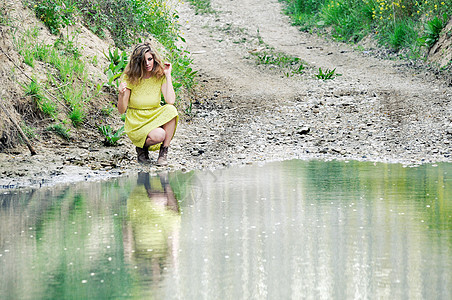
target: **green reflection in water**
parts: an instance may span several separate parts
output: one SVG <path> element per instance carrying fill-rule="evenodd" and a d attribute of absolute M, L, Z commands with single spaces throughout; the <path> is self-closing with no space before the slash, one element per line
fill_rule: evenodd
<path fill-rule="evenodd" d="M 100 299 L 123 298 L 148 299 L 276 299 L 322 298 L 335 299 L 362 298 L 427 298 L 450 299 L 452 280 L 452 164 L 425 165 L 415 168 L 405 168 L 400 165 L 356 162 L 287 161 L 263 165 L 204 172 L 162 174 L 155 176 L 145 174 L 99 183 L 87 183 L 0 196 L 0 299 Z"/>

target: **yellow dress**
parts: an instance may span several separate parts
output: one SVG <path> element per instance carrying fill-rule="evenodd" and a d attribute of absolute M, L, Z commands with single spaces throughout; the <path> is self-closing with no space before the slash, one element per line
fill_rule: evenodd
<path fill-rule="evenodd" d="M 134 85 L 129 82 L 126 74 L 123 79 L 127 83 L 127 87 L 131 90 L 125 121 L 125 131 L 128 136 L 134 145 L 143 149 L 148 133 L 153 130 L 165 124 L 176 117 L 176 126 L 177 128 L 178 117 L 178 113 L 174 105 L 166 104 L 162 106 L 160 105 L 161 95 L 161 88 L 166 79 L 164 76 L 160 79 L 153 77 L 146 79 L 142 79 L 139 83 Z M 149 147 L 149 150 L 155 151 L 160 148 L 161 143 Z"/>

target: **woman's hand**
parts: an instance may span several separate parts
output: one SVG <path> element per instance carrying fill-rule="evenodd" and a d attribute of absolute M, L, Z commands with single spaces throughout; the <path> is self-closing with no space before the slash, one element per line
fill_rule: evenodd
<path fill-rule="evenodd" d="M 124 94 L 125 90 L 126 92 L 127 87 L 127 83 L 125 82 L 121 82 L 118 88 L 119 95 L 120 94 Z"/>
<path fill-rule="evenodd" d="M 171 75 L 172 69 L 172 64 L 168 62 L 166 62 L 164 63 L 164 67 L 163 71 L 165 76 Z"/>

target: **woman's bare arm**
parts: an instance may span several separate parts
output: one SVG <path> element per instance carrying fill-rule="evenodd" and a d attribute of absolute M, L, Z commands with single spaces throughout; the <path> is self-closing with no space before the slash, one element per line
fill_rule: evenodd
<path fill-rule="evenodd" d="M 119 91 L 118 97 L 118 101 L 117 105 L 119 113 L 122 114 L 126 112 L 130 96 L 130 89 L 128 89 L 126 84 L 125 82 L 121 82 L 121 83 L 119 86 L 118 93 Z"/>
<path fill-rule="evenodd" d="M 175 102 L 176 97 L 174 89 L 172 82 L 171 72 L 172 70 L 172 65 L 169 63 L 165 63 L 164 72 L 164 73 L 166 77 L 166 81 L 162 86 L 162 92 L 166 103 L 169 104 L 174 104 Z"/>

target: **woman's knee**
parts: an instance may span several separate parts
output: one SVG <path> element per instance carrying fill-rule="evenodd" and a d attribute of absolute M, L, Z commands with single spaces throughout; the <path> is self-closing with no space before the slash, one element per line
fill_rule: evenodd
<path fill-rule="evenodd" d="M 161 142 L 165 139 L 166 133 L 164 129 L 162 128 L 155 128 L 148 134 L 148 138 L 149 138 L 153 141 L 157 142 Z"/>

